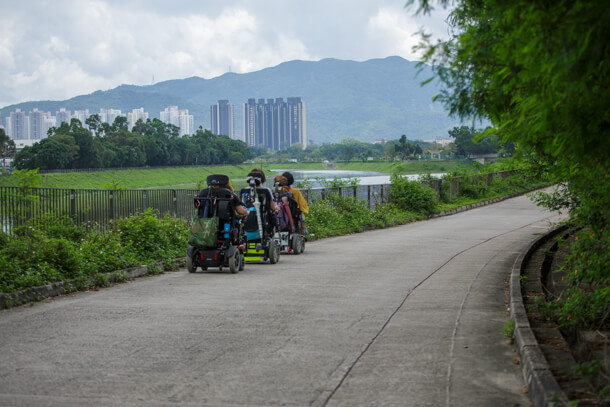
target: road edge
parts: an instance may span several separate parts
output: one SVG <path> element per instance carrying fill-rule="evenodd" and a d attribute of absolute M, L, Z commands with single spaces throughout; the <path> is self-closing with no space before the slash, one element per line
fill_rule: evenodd
<path fill-rule="evenodd" d="M 523 300 L 521 289 L 521 275 L 522 271 L 534 252 L 546 242 L 567 229 L 567 225 L 563 225 L 547 233 L 531 243 L 516 259 L 511 270 L 510 281 L 510 316 L 515 322 L 514 336 L 515 346 L 521 358 L 521 365 L 523 377 L 527 384 L 531 399 L 536 407 L 557 407 L 565 405 L 566 395 L 559 385 L 552 373 L 549 365 L 540 348 L 531 328 Z"/>

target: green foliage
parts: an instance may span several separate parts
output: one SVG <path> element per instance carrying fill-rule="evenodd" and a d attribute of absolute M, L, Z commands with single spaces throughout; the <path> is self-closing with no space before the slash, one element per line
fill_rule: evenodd
<path fill-rule="evenodd" d="M 303 180 L 299 181 L 296 183 L 296 187 L 300 189 L 309 189 L 313 188 L 313 182 L 308 178 L 304 178 Z"/>
<path fill-rule="evenodd" d="M 470 198 L 480 198 L 486 195 L 488 189 L 484 179 L 480 175 L 470 174 L 466 175 L 466 174 L 461 177 L 459 184 L 460 195 Z"/>
<path fill-rule="evenodd" d="M 122 190 L 127 189 L 121 185 L 121 181 L 115 179 L 111 181 L 111 182 L 104 185 L 103 185 L 102 189 L 117 190 Z"/>
<path fill-rule="evenodd" d="M 309 233 L 318 238 L 354 233 L 373 228 L 379 228 L 391 226 L 422 218 L 420 215 L 402 210 L 391 204 L 380 205 L 373 210 L 365 208 L 362 202 L 352 197 L 341 197 L 336 194 L 331 194 L 327 199 L 314 202 L 309 205 L 310 212 L 307 218 Z"/>
<path fill-rule="evenodd" d="M 37 175 L 38 170 L 16 170 L 11 173 L 11 175 L 2 177 L 3 179 L 8 181 L 9 186 L 19 187 L 9 196 L 5 196 L 2 198 L 15 202 L 15 209 L 12 214 L 12 215 L 16 217 L 18 222 L 25 218 L 27 214 L 23 212 L 22 208 L 35 203 L 39 200 L 38 196 L 32 193 L 32 188 L 36 188 L 40 185 L 41 179 L 39 175 Z M 0 212 L 9 206 L 4 202 L 0 202 Z"/>
<path fill-rule="evenodd" d="M 458 155 L 466 156 L 480 154 L 499 153 L 503 146 L 501 142 L 496 135 L 491 132 L 488 134 L 482 130 L 478 130 L 465 126 L 455 127 L 449 131 L 449 136 L 453 138 L 456 149 Z M 507 147 L 504 151 L 511 152 L 515 149 L 513 145 Z"/>
<path fill-rule="evenodd" d="M 175 258 L 183 256 L 188 232 L 185 222 L 166 216 L 160 219 L 156 218 L 150 210 L 142 214 L 117 222 L 110 232 L 103 234 L 75 226 L 67 219 L 57 219 L 49 217 L 40 223 L 30 223 L 15 230 L 13 235 L 0 234 L 0 292 L 12 292 L 53 282 L 76 279 L 78 287 L 85 288 L 93 284 L 103 286 L 110 283 L 110 279 L 105 273 L 143 264 L 151 264 L 162 262 L 166 269 L 170 268 Z M 112 281 L 117 281 L 118 276 L 114 276 Z"/>
<path fill-rule="evenodd" d="M 342 178 L 334 176 L 332 180 L 328 180 L 322 177 L 314 178 L 320 183 L 323 188 L 338 188 L 355 187 L 359 185 L 360 181 L 358 178 L 352 178 L 350 177 L 346 178 Z"/>
<path fill-rule="evenodd" d="M 184 251 L 184 246 L 187 239 L 187 235 L 184 229 L 184 223 L 167 215 L 163 219 L 159 219 L 150 207 L 143 213 L 124 219 L 120 219 L 114 222 L 113 227 L 115 233 L 119 236 L 121 244 L 139 254 L 142 260 L 149 259 L 155 259 L 155 261 L 165 261 L 172 260 L 182 255 Z"/>
<path fill-rule="evenodd" d="M 57 169 L 98 168 L 189 165 L 221 164 L 238 164 L 253 156 L 245 143 L 222 135 L 216 137 L 208 130 L 199 130 L 193 135 L 179 137 L 176 126 L 164 123 L 157 119 L 137 122 L 132 131 L 128 131 L 125 117 L 117 117 L 112 125 L 100 122 L 95 115 L 86 120 L 95 136 L 88 129 L 83 128 L 79 120 L 73 118 L 70 124 L 64 123 L 50 131 L 51 135 L 30 147 L 26 147 L 15 155 L 14 166 L 18 169 L 31 169 L 38 168 L 46 170 Z"/>
<path fill-rule="evenodd" d="M 16 146 L 13 140 L 11 140 L 5 132 L 3 128 L 0 128 L 0 159 L 2 159 L 3 167 L 6 167 L 6 158 L 11 158 L 15 156 L 16 152 Z"/>
<path fill-rule="evenodd" d="M 596 360 L 592 360 L 594 361 L 590 361 L 584 362 L 579 364 L 574 367 L 574 373 L 586 379 L 592 379 L 596 371 L 600 370 L 602 368 L 602 364 Z"/>
<path fill-rule="evenodd" d="M 511 342 L 511 344 L 514 340 L 515 328 L 515 321 L 514 319 L 511 319 L 507 320 L 503 327 L 502 331 L 503 335 L 507 337 Z"/>
<path fill-rule="evenodd" d="M 610 234 L 607 230 L 592 231 L 591 229 L 587 229 L 577 235 L 571 247 L 571 253 L 568 257 L 562 269 L 565 273 L 564 281 L 568 286 L 559 297 L 548 302 L 540 300 L 537 305 L 539 310 L 561 327 L 575 327 L 585 329 L 609 329 L 610 325 Z"/>
<path fill-rule="evenodd" d="M 587 0 L 554 3 L 552 7 L 543 2 L 487 0 L 462 0 L 457 2 L 449 18 L 453 34 L 449 41 L 433 43 L 429 36 L 424 36 L 421 46 L 426 52 L 424 62 L 435 66 L 436 75 L 445 86 L 438 97 L 452 113 L 461 117 L 484 118 L 490 120 L 498 137 L 516 144 L 520 157 L 536 159 L 555 179 L 568 182 L 570 190 L 579 200 L 573 215 L 594 228 L 606 227 L 610 221 L 610 191 L 608 157 L 610 150 L 610 120 L 607 113 L 610 97 L 607 89 L 610 84 L 610 44 L 602 39 L 610 34 L 610 8 L 600 8 L 598 2 Z M 423 9 L 429 4 L 428 0 L 420 0 Z"/>
<path fill-rule="evenodd" d="M 430 215 L 437 209 L 438 201 L 435 192 L 430 187 L 423 185 L 418 181 L 412 181 L 406 178 L 393 174 L 391 178 L 391 185 L 390 202 L 397 206 L 398 208 L 424 215 Z"/>

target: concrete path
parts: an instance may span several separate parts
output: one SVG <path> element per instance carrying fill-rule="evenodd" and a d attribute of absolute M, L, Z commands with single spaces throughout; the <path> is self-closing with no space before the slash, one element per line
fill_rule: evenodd
<path fill-rule="evenodd" d="M 501 332 L 506 320 L 507 279 L 516 256 L 534 239 L 549 229 L 559 218 L 535 206 L 524 196 L 454 215 L 394 228 L 307 243 L 305 255 L 283 255 L 278 264 L 248 264 L 240 275 L 210 272 L 193 274 L 182 271 L 141 279 L 94 292 L 80 293 L 0 312 L 0 406 L 309 406 L 530 406 L 519 366 L 513 365 L 514 352 Z"/>

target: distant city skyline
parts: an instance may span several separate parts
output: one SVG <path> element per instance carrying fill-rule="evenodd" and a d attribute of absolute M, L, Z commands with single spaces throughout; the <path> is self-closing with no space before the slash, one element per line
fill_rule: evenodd
<path fill-rule="evenodd" d="M 244 124 L 243 131 L 239 136 L 234 127 L 234 105 L 225 99 L 219 100 L 217 104 L 210 106 L 211 132 L 217 135 L 223 135 L 243 141 L 249 146 L 263 146 L 273 150 L 286 148 L 295 143 L 300 143 L 304 149 L 307 145 L 307 120 L 305 103 L 298 97 L 288 97 L 286 102 L 281 97 L 273 99 L 249 99 L 243 106 Z M 48 137 L 48 132 L 51 128 L 58 127 L 64 122 L 69 124 L 73 118 L 79 119 L 83 127 L 89 129 L 86 120 L 96 113 L 102 122 L 112 124 L 117 117 L 126 117 L 129 131 L 133 129 L 138 120 L 147 121 L 151 115 L 142 108 L 134 108 L 131 112 L 123 113 L 120 109 L 100 108 L 99 113 L 91 112 L 87 109 L 71 111 L 62 107 L 53 114 L 34 107 L 27 113 L 18 108 L 5 118 L 4 125 L 5 132 L 12 140 L 22 142 L 20 146 L 29 145 Z M 160 112 L 158 119 L 165 123 L 178 127 L 180 136 L 195 134 L 194 116 L 189 114 L 188 109 L 181 109 L 172 104 Z"/>
<path fill-rule="evenodd" d="M 88 109 L 70 111 L 63 107 L 56 111 L 54 116 L 49 112 L 44 112 L 35 107 L 27 113 L 18 108 L 11 112 L 5 119 L 2 127 L 10 138 L 15 141 L 38 141 L 47 137 L 47 131 L 54 127 L 58 127 L 64 122 L 69 124 L 73 118 L 79 119 L 83 127 L 89 129 L 86 121 L 91 115 L 98 114 L 101 122 L 112 124 L 117 117 L 123 117 L 127 119 L 128 128 L 130 132 L 139 119 L 145 122 L 149 119 L 149 113 L 142 108 L 134 108 L 131 112 L 123 113 L 120 109 L 106 108 L 100 108 L 99 113 L 90 113 Z M 165 123 L 174 125 L 179 128 L 179 136 L 195 134 L 194 121 L 194 116 L 189 114 L 188 109 L 180 109 L 176 106 L 169 106 L 159 113 L 158 119 Z"/>

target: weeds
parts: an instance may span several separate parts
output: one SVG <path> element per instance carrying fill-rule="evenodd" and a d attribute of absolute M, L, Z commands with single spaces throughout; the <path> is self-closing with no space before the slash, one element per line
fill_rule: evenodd
<path fill-rule="evenodd" d="M 507 320 L 503 327 L 502 332 L 505 337 L 512 343 L 514 342 L 515 334 L 515 321 L 514 319 L 511 319 Z"/>

